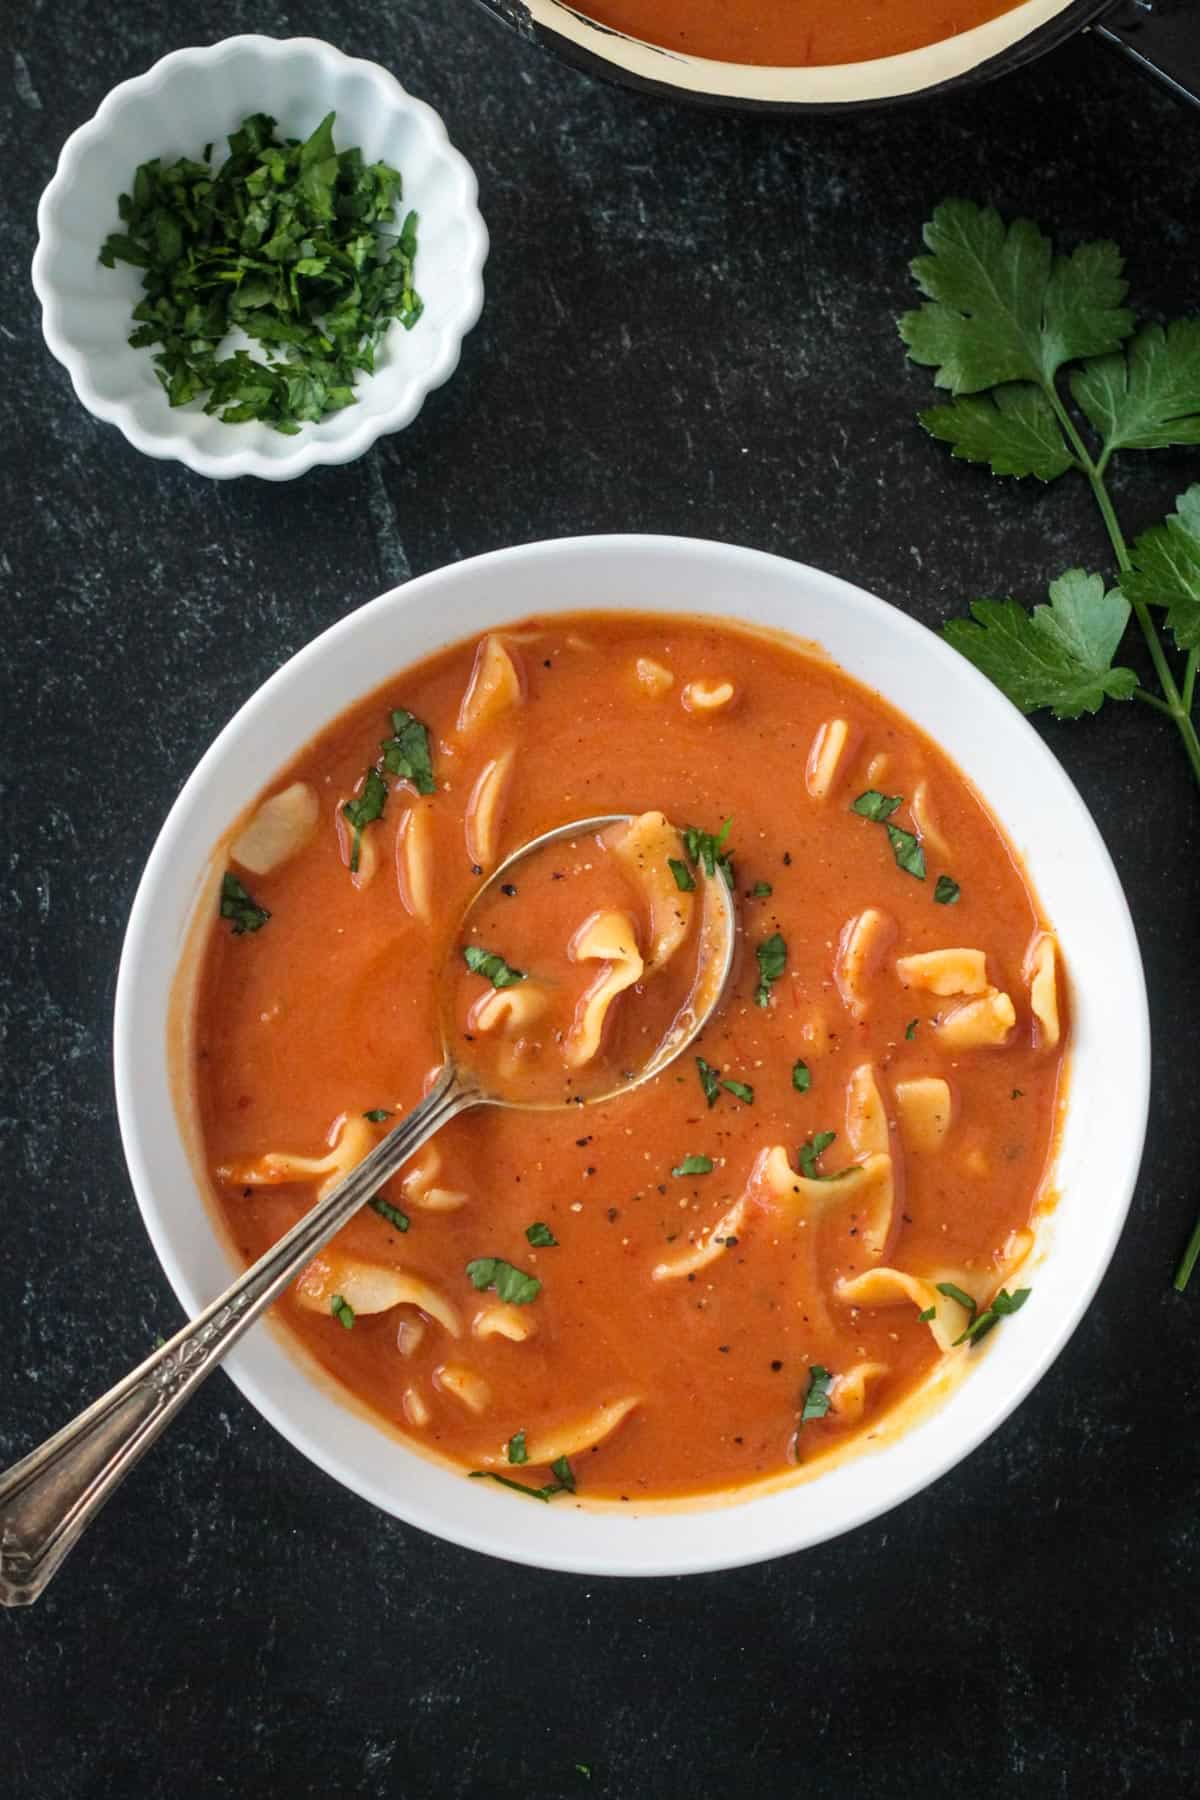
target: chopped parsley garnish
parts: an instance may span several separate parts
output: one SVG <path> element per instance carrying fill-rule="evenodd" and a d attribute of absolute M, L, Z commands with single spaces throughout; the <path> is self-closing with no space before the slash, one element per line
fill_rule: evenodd
<path fill-rule="evenodd" d="M 403 709 L 394 709 L 391 715 L 393 735 L 381 743 L 383 767 L 392 775 L 411 781 L 419 793 L 427 795 L 436 791 L 429 746 L 428 728 L 412 714 Z"/>
<path fill-rule="evenodd" d="M 258 905 L 240 881 L 227 871 L 223 876 L 219 908 L 219 917 L 231 921 L 233 935 L 258 931 L 271 915 L 268 910 Z"/>
<path fill-rule="evenodd" d="M 702 1154 L 689 1154 L 684 1157 L 679 1164 L 672 1168 L 672 1175 L 679 1178 L 711 1173 L 714 1166 L 713 1160 L 709 1156 Z"/>
<path fill-rule="evenodd" d="M 525 1236 L 532 1247 L 558 1247 L 558 1241 L 549 1226 L 539 1221 L 533 1223 L 526 1228 Z"/>
<path fill-rule="evenodd" d="M 943 874 L 938 877 L 933 896 L 936 903 L 944 905 L 954 904 L 958 901 L 961 891 L 959 884 L 948 875 Z"/>
<path fill-rule="evenodd" d="M 340 1294 L 336 1294 L 331 1297 L 330 1307 L 331 1315 L 347 1330 L 352 1329 L 355 1323 L 355 1314 L 353 1309 Z"/>
<path fill-rule="evenodd" d="M 668 864 L 678 889 L 684 892 L 693 891 L 696 885 L 695 879 L 691 871 L 683 860 L 675 858 L 668 858 Z"/>
<path fill-rule="evenodd" d="M 732 852 L 725 847 L 732 827 L 732 818 L 727 818 L 716 835 L 691 826 L 685 828 L 682 834 L 686 855 L 694 865 L 702 866 L 707 877 L 711 878 L 719 871 L 732 891 L 734 883 Z"/>
<path fill-rule="evenodd" d="M 476 1289 L 482 1291 L 492 1287 L 502 1301 L 509 1304 L 520 1305 L 532 1302 L 541 1291 L 542 1283 L 536 1278 L 523 1272 L 504 1259 L 493 1257 L 472 1259 L 466 1266 L 466 1273 Z"/>
<path fill-rule="evenodd" d="M 366 772 L 362 789 L 359 795 L 343 804 L 342 811 L 354 831 L 349 865 L 351 872 L 356 872 L 359 867 L 362 832 L 370 824 L 383 817 L 388 791 L 387 785 L 378 769 L 372 765 Z"/>
<path fill-rule="evenodd" d="M 811 1072 L 806 1062 L 798 1058 L 793 1064 L 791 1077 L 793 1089 L 800 1093 L 805 1093 L 810 1090 L 812 1083 Z"/>
<path fill-rule="evenodd" d="M 501 955 L 478 946 L 464 946 L 463 953 L 468 968 L 488 980 L 496 990 L 506 988 L 526 979 L 526 973 L 510 966 Z"/>
<path fill-rule="evenodd" d="M 748 892 L 748 897 L 755 898 L 761 898 L 770 897 L 773 893 L 773 887 L 769 882 L 760 879 L 754 883 L 753 887 Z"/>
<path fill-rule="evenodd" d="M 936 1318 L 936 1305 L 931 1305 L 918 1314 L 918 1322 L 924 1323 L 928 1323 L 932 1321 Z"/>
<path fill-rule="evenodd" d="M 739 1100 L 748 1105 L 753 1103 L 754 1097 L 753 1087 L 748 1084 L 734 1080 L 721 1080 L 721 1086 Z"/>
<path fill-rule="evenodd" d="M 702 1088 L 707 1104 L 710 1108 L 715 1105 L 719 1097 L 721 1083 L 718 1074 L 704 1058 L 698 1056 L 695 1060 Z"/>
<path fill-rule="evenodd" d="M 371 1209 L 400 1232 L 407 1232 L 410 1227 L 410 1219 L 405 1213 L 381 1197 L 375 1196 L 368 1203 Z"/>
<path fill-rule="evenodd" d="M 576 1489 L 576 1479 L 566 1457 L 559 1457 L 550 1466 L 555 1481 L 540 1488 L 534 1488 L 495 1471 L 473 1470 L 469 1472 L 471 1478 L 488 1478 L 513 1491 L 546 1503 L 559 1493 L 574 1493 Z"/>
<path fill-rule="evenodd" d="M 770 1000 L 770 988 L 785 973 L 787 958 L 787 946 L 782 934 L 775 932 L 756 947 L 756 957 L 759 969 L 759 979 L 754 995 L 754 1002 L 761 1007 L 768 1007 Z"/>
<path fill-rule="evenodd" d="M 512 1436 L 507 1445 L 507 1459 L 510 1465 L 521 1465 L 528 1461 L 525 1430 L 521 1429 Z"/>
<path fill-rule="evenodd" d="M 400 173 L 383 161 L 367 163 L 359 149 L 335 150 L 331 112 L 304 143 L 280 141 L 272 118 L 260 113 L 246 117 L 229 138 L 230 157 L 214 170 L 209 144 L 202 159 L 150 160 L 136 169 L 131 192 L 118 198 L 121 229 L 109 235 L 98 254 L 105 268 L 125 261 L 142 271 L 143 297 L 133 310 L 133 348 L 155 347 L 156 372 L 172 407 L 206 395 L 204 410 L 231 424 L 259 419 L 285 435 L 355 402 L 358 375 L 373 372 L 376 349 L 395 318 L 411 329 L 423 309 L 412 283 L 418 218 L 410 211 L 397 232 L 394 215 L 402 186 Z M 242 331 L 266 353 L 262 361 L 243 349 L 222 356 L 222 345 L 232 331 Z"/>
<path fill-rule="evenodd" d="M 802 1173 L 809 1180 L 830 1182 L 840 1180 L 851 1174 L 853 1169 L 849 1168 L 833 1173 L 822 1173 L 818 1167 L 818 1161 L 825 1151 L 836 1141 L 837 1132 L 828 1130 L 816 1133 L 798 1148 L 798 1159 Z"/>
<path fill-rule="evenodd" d="M 922 881 L 926 879 L 926 867 L 924 851 L 918 839 L 913 833 L 888 823 L 886 829 L 897 865 L 905 872 Z"/>
<path fill-rule="evenodd" d="M 919 1018 L 913 1018 L 907 1023 L 904 1034 L 906 1039 L 910 1041 L 915 1038 L 919 1024 Z"/>
<path fill-rule="evenodd" d="M 800 1412 L 800 1424 L 826 1416 L 830 1408 L 832 1375 L 824 1366 L 814 1364 L 810 1369 L 808 1386 Z"/>
<path fill-rule="evenodd" d="M 379 1123 L 391 1116 L 389 1109 L 378 1108 L 374 1108 L 364 1112 L 363 1116 L 368 1122 Z"/>
<path fill-rule="evenodd" d="M 986 1310 L 974 1313 L 967 1327 L 954 1342 L 956 1346 L 965 1341 L 977 1343 L 997 1325 L 1001 1318 L 1009 1316 L 1019 1311 L 1029 1297 L 1031 1290 L 1027 1288 L 1019 1289 L 1012 1294 L 1002 1287 Z"/>
<path fill-rule="evenodd" d="M 903 795 L 887 796 L 877 790 L 867 790 L 853 801 L 850 810 L 874 822 L 886 822 L 903 802 Z"/>
<path fill-rule="evenodd" d="M 964 1308 L 973 1318 L 977 1310 L 977 1303 L 971 1295 L 952 1282 L 940 1282 L 936 1284 L 938 1291 Z"/>

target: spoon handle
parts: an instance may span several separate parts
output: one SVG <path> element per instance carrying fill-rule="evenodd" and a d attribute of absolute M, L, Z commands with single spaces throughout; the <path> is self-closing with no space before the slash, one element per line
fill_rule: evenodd
<path fill-rule="evenodd" d="M 316 1205 L 200 1314 L 64 1428 L 0 1476 L 0 1605 L 19 1606 L 36 1600 L 106 1500 L 198 1386 L 247 1329 L 338 1230 L 433 1134 L 453 1117 L 483 1100 L 480 1091 L 448 1064 L 426 1096 L 341 1183 Z"/>

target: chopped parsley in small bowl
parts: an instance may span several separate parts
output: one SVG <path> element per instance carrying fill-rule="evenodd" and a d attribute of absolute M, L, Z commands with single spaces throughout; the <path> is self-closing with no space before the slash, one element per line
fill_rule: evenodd
<path fill-rule="evenodd" d="M 207 48 L 177 51 L 109 94 L 94 118 L 70 137 L 39 207 L 39 242 L 32 269 L 48 346 L 67 369 L 82 403 L 151 456 L 180 460 L 203 475 L 288 479 L 319 463 L 347 462 L 415 417 L 427 393 L 450 376 L 483 303 L 482 268 L 488 245 L 471 168 L 449 143 L 439 117 L 381 69 L 315 40 L 241 36 Z"/>

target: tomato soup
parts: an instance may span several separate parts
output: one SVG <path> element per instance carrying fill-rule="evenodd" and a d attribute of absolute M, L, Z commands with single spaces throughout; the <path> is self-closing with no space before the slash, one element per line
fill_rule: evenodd
<path fill-rule="evenodd" d="M 1019 1332 L 1025 1264 L 1055 1142 L 1070 1022 L 1060 953 L 1010 846 L 978 795 L 938 747 L 882 700 L 802 645 L 697 617 L 591 614 L 532 620 L 446 650 L 396 675 L 329 726 L 275 779 L 225 848 L 221 911 L 204 944 L 194 1007 L 192 1081 L 205 1161 L 227 1228 L 246 1260 L 257 1257 L 370 1150 L 438 1076 L 445 1043 L 486 1085 L 537 1100 L 536 1111 L 484 1107 L 453 1120 L 313 1262 L 275 1310 L 316 1361 L 388 1426 L 443 1460 L 553 1500 L 571 1492 L 617 1503 L 741 1490 L 809 1465 L 871 1433 L 932 1377 L 969 1365 L 991 1333 Z M 733 967 L 721 1005 L 686 1052 L 638 1087 L 593 1100 L 644 1063 L 694 997 L 706 916 L 728 890 L 738 919 Z M 523 844 L 565 823 L 617 819 L 546 848 L 508 873 L 499 866 Z"/>
<path fill-rule="evenodd" d="M 906 52 L 948 39 L 1011 10 L 1011 0 L 845 0 L 833 6 L 826 0 L 790 0 L 784 5 L 764 5 L 761 0 L 658 0 L 651 6 L 644 0 L 590 0 L 584 11 L 597 23 L 672 50 L 714 60 L 777 67 L 815 66 L 854 63 Z"/>

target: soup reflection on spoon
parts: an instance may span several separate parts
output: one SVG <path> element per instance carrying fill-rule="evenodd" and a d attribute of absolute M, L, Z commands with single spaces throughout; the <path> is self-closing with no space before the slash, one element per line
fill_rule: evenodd
<path fill-rule="evenodd" d="M 450 1119 L 480 1104 L 540 1110 L 614 1099 L 656 1076 L 694 1041 L 722 999 L 732 964 L 737 919 L 728 868 L 712 839 L 692 843 L 660 812 L 577 820 L 534 839 L 501 864 L 475 896 L 461 923 L 442 986 L 443 1066 L 423 1098 L 348 1175 L 197 1317 L 61 1431 L 0 1477 L 0 1603 L 19 1606 L 36 1600 L 97 1511 L 202 1379 L 332 1237 Z"/>

